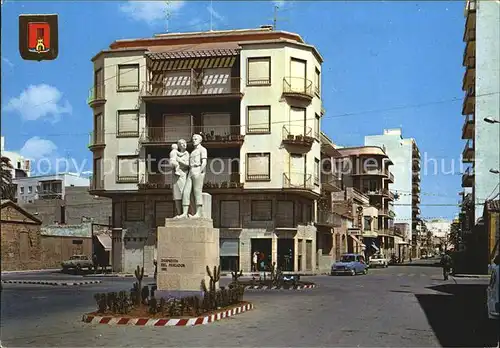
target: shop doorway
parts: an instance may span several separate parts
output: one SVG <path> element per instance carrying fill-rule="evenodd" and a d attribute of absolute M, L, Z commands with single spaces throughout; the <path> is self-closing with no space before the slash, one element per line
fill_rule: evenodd
<path fill-rule="evenodd" d="M 272 263 L 272 238 L 256 238 L 251 240 L 251 261 L 253 260 L 253 256 L 256 251 L 258 253 L 258 257 L 257 270 L 262 271 L 266 270 Z"/>
<path fill-rule="evenodd" d="M 278 256 L 278 266 L 284 271 L 294 271 L 294 239 L 282 239 L 278 238 L 278 251 L 277 249 Z"/>

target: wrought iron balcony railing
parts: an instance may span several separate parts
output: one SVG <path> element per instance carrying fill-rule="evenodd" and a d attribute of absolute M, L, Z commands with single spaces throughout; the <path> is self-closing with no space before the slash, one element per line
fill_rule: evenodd
<path fill-rule="evenodd" d="M 341 227 L 342 225 L 342 221 L 341 216 L 332 212 L 319 210 L 317 213 L 317 223 L 321 225 L 324 225 L 334 227 Z"/>
<path fill-rule="evenodd" d="M 87 99 L 87 103 L 91 106 L 97 103 L 101 102 L 105 102 L 105 86 L 103 83 L 102 85 L 98 85 L 93 87 L 89 90 L 89 94 Z"/>
<path fill-rule="evenodd" d="M 301 172 L 291 172 L 287 173 L 283 173 L 283 188 L 288 189 L 299 189 L 314 190 L 315 186 L 313 180 L 312 175 Z"/>
<path fill-rule="evenodd" d="M 283 143 L 290 144 L 311 146 L 314 141 L 312 134 L 312 128 L 302 125 L 297 124 L 297 125 L 292 124 L 290 125 L 284 125 L 282 134 L 283 138 L 282 139 Z"/>
<path fill-rule="evenodd" d="M 194 96 L 211 96 L 220 95 L 241 94 L 241 77 L 230 77 L 223 75 L 213 75 L 203 77 L 201 81 L 194 80 L 189 77 L 180 77 L 176 79 L 167 80 L 165 83 L 159 82 L 150 82 L 144 83 L 143 88 L 141 88 L 141 96 L 146 97 L 171 97 Z"/>
<path fill-rule="evenodd" d="M 184 139 L 188 142 L 190 142 L 193 134 L 202 134 L 204 144 L 218 142 L 227 142 L 225 143 L 235 142 L 242 143 L 245 137 L 241 133 L 243 126 L 236 125 L 218 126 L 210 126 L 205 126 L 163 127 L 146 127 L 140 138 L 141 143 L 146 144 L 170 144 L 176 142 L 180 139 Z"/>
<path fill-rule="evenodd" d="M 313 84 L 310 80 L 300 77 L 285 77 L 283 80 L 283 94 L 286 95 L 297 96 L 304 97 L 308 99 L 312 99 L 314 95 L 313 90 Z"/>

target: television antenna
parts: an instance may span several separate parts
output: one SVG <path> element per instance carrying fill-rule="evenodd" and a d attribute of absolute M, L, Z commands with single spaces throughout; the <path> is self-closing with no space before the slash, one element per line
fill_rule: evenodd
<path fill-rule="evenodd" d="M 274 4 L 274 14 L 272 19 L 273 21 L 273 30 L 276 30 L 277 28 L 277 23 L 278 21 L 282 21 L 284 22 L 288 20 L 287 18 L 280 18 L 278 15 L 279 9 L 280 11 L 280 6 L 276 4 L 275 6 Z"/>
<path fill-rule="evenodd" d="M 214 13 L 213 5 L 213 1 L 211 0 L 210 3 L 210 12 L 209 10 L 210 16 L 210 31 L 213 31 L 213 11 Z"/>
<path fill-rule="evenodd" d="M 169 27 L 170 21 L 172 17 L 171 2 L 172 1 L 167 0 L 166 2 L 165 0 L 166 6 L 165 10 L 166 22 L 166 31 L 168 34 L 169 30 Z"/>

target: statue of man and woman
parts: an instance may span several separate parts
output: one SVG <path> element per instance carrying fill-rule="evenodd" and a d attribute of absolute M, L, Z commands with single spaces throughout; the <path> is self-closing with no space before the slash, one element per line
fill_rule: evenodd
<path fill-rule="evenodd" d="M 203 217 L 203 209 L 202 192 L 204 181 L 207 162 L 207 149 L 201 145 L 202 137 L 199 133 L 192 136 L 192 141 L 194 148 L 190 154 L 187 150 L 187 142 L 183 139 L 178 140 L 177 144 L 172 145 L 172 150 L 170 153 L 170 164 L 174 169 L 173 174 L 173 199 L 175 203 L 176 214 L 175 218 L 199 218 Z M 191 200 L 191 196 L 193 196 L 196 210 L 194 215 L 188 215 Z"/>

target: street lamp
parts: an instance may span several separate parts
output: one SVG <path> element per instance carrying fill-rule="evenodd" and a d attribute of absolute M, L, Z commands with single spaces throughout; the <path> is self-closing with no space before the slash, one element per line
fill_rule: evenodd
<path fill-rule="evenodd" d="M 485 116 L 484 121 L 491 124 L 500 123 L 500 121 L 495 119 L 491 117 L 486 117 Z"/>
<path fill-rule="evenodd" d="M 492 168 L 488 171 L 491 173 L 496 174 L 500 174 L 500 170 L 497 170 Z"/>

